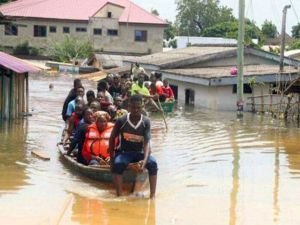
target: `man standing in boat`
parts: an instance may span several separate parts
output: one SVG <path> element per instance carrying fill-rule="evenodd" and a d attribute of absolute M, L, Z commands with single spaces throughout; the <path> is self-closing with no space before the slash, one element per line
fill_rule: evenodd
<path fill-rule="evenodd" d="M 133 95 L 129 100 L 129 109 L 130 113 L 118 119 L 112 132 L 110 139 L 109 147 L 111 159 L 111 167 L 113 175 L 113 178 L 117 196 L 122 195 L 122 175 L 124 171 L 130 163 L 137 163 L 137 168 L 135 169 L 139 172 L 143 172 L 145 168 L 148 170 L 150 187 L 150 198 L 154 198 L 156 189 L 157 177 L 157 164 L 155 158 L 150 155 L 150 119 L 142 115 L 143 105 L 143 98 L 139 95 Z M 120 145 L 118 146 L 117 155 L 115 151 L 115 139 L 120 136 Z"/>

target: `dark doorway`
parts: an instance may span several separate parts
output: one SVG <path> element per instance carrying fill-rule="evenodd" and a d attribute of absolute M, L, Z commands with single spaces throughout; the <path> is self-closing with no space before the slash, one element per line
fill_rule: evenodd
<path fill-rule="evenodd" d="M 185 92 L 185 104 L 190 105 L 194 105 L 195 95 L 195 91 L 191 89 L 186 89 Z"/>
<path fill-rule="evenodd" d="M 174 85 L 170 85 L 171 88 L 173 92 L 174 96 L 174 97 L 177 101 L 178 97 L 178 86 Z"/>

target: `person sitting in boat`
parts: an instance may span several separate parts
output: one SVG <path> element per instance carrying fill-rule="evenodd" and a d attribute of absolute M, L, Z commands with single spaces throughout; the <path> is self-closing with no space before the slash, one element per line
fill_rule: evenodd
<path fill-rule="evenodd" d="M 163 82 L 161 80 L 161 73 L 153 72 L 152 71 L 150 79 L 152 83 L 151 90 L 153 91 L 149 92 L 153 95 L 157 96 L 158 97 L 154 100 L 164 102 L 166 98 L 163 91 Z M 152 85 L 154 84 L 155 86 Z"/>
<path fill-rule="evenodd" d="M 70 91 L 64 102 L 62 110 L 62 117 L 65 122 L 67 118 L 66 117 L 67 108 L 69 103 L 70 102 L 76 98 L 77 96 L 77 95 L 76 91 L 78 87 L 82 87 L 82 84 L 80 79 L 75 79 L 73 84 L 73 88 Z"/>
<path fill-rule="evenodd" d="M 114 104 L 109 106 L 108 108 L 108 112 L 110 115 L 112 119 L 112 122 L 114 122 L 119 118 L 126 114 L 128 114 L 128 111 L 122 108 L 122 100 L 121 96 L 118 96 L 114 98 Z"/>
<path fill-rule="evenodd" d="M 84 87 L 80 86 L 82 87 L 77 87 L 76 92 L 76 98 L 73 100 L 69 102 L 66 113 L 66 122 L 71 116 L 71 115 L 75 110 L 75 106 L 79 101 L 83 103 L 84 104 L 83 98 L 84 96 Z"/>
<path fill-rule="evenodd" d="M 150 94 L 149 90 L 148 89 L 144 84 L 144 74 L 139 74 L 138 81 L 132 85 L 131 90 L 131 96 L 136 95 L 141 95 L 145 100 L 145 105 L 149 104 L 150 105 L 153 107 L 155 107 L 156 110 L 160 111 L 160 109 L 157 105 L 153 99 L 155 96 Z"/>
<path fill-rule="evenodd" d="M 162 87 L 163 93 L 164 94 L 166 98 L 166 102 L 174 101 L 174 94 L 172 89 L 169 85 L 169 83 L 167 79 L 164 79 L 163 82 L 164 86 Z"/>
<path fill-rule="evenodd" d="M 93 100 L 95 101 L 91 102 L 90 107 L 92 109 L 93 113 L 98 112 L 96 111 L 100 111 L 100 102 L 97 100 Z"/>
<path fill-rule="evenodd" d="M 122 175 L 124 171 L 130 163 L 136 163 L 137 165 L 136 171 L 141 172 L 146 168 L 147 168 L 149 174 L 150 190 L 150 198 L 154 198 L 155 194 L 157 177 L 157 163 L 154 157 L 150 155 L 150 119 L 142 115 L 143 105 L 143 99 L 141 95 L 132 95 L 129 101 L 129 105 L 130 113 L 118 119 L 116 122 L 110 138 L 109 146 L 111 161 L 111 169 L 113 174 L 113 178 L 117 196 L 122 195 Z M 120 144 L 117 150 L 118 154 L 116 154 L 115 147 L 115 139 L 120 136 Z"/>
<path fill-rule="evenodd" d="M 114 99 L 117 96 L 121 95 L 122 93 L 121 79 L 119 74 L 115 74 L 113 77 L 113 82 L 111 86 L 109 87 L 108 91 Z"/>
<path fill-rule="evenodd" d="M 132 65 L 131 74 L 132 74 L 131 78 L 133 81 L 137 81 L 138 79 L 139 74 L 144 73 L 142 74 L 146 74 L 146 72 L 143 67 L 140 66 L 139 63 L 136 62 L 136 63 Z"/>
<path fill-rule="evenodd" d="M 77 103 L 75 107 L 75 112 L 73 112 L 70 118 L 69 120 L 68 118 L 68 124 L 66 128 L 66 130 L 62 143 L 64 145 L 66 145 L 70 138 L 75 132 L 76 128 L 78 127 L 79 123 L 82 118 L 82 114 L 84 107 L 85 106 L 81 103 Z"/>
<path fill-rule="evenodd" d="M 103 92 L 105 96 L 112 105 L 113 103 L 113 98 L 109 92 L 108 91 L 108 83 L 104 80 L 100 80 L 97 85 L 97 93 L 102 92 Z"/>
<path fill-rule="evenodd" d="M 95 93 L 93 90 L 88 90 L 86 94 L 87 103 L 87 107 L 88 105 L 90 108 L 91 103 L 96 100 Z"/>
<path fill-rule="evenodd" d="M 109 101 L 109 100 L 107 96 L 104 95 L 106 94 L 102 91 L 99 91 L 97 94 L 97 99 L 100 104 L 100 108 L 103 112 L 104 111 L 108 112 L 108 107 L 113 104 Z"/>
<path fill-rule="evenodd" d="M 85 165 L 99 165 L 108 164 L 110 159 L 109 148 L 109 140 L 114 124 L 109 122 L 110 121 L 110 117 L 108 113 L 103 111 L 99 111 L 94 113 L 95 123 L 88 126 L 85 136 L 85 139 L 82 151 L 82 155 L 85 161 Z"/>
<path fill-rule="evenodd" d="M 85 161 L 83 157 L 82 156 L 82 148 L 85 140 L 85 136 L 88 126 L 92 124 L 94 121 L 94 113 L 92 109 L 87 107 L 87 108 L 84 109 L 83 114 L 83 118 L 80 122 L 79 125 L 76 130 L 73 138 L 71 141 L 70 147 L 69 148 L 67 152 L 67 155 L 71 155 L 71 154 L 76 147 L 77 147 L 78 150 L 77 155 L 77 161 L 80 163 L 85 164 Z"/>

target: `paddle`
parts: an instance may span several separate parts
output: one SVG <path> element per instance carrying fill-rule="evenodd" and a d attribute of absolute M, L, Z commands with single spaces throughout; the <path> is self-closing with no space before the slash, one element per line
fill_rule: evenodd
<path fill-rule="evenodd" d="M 165 116 L 164 111 L 163 109 L 160 101 L 158 97 L 158 103 L 160 108 L 162 112 L 163 119 L 166 127 L 166 130 L 168 130 L 168 128 Z"/>

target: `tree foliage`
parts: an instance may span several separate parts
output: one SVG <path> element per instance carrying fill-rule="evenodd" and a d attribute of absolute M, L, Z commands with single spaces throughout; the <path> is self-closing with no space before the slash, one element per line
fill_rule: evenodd
<path fill-rule="evenodd" d="M 63 62 L 70 62 L 75 59 L 84 58 L 86 58 L 92 55 L 93 51 L 93 49 L 92 45 L 88 42 L 83 42 L 71 37 L 66 37 L 62 42 L 58 42 L 54 44 L 54 45 L 50 47 L 50 55 L 56 60 Z"/>
<path fill-rule="evenodd" d="M 159 16 L 159 12 L 155 9 L 151 9 L 151 14 L 156 15 L 154 16 Z"/>
<path fill-rule="evenodd" d="M 295 38 L 300 38 L 300 23 L 298 23 L 298 24 L 292 27 L 292 37 Z"/>
<path fill-rule="evenodd" d="M 174 24 L 170 21 L 166 20 L 168 21 L 166 21 L 168 25 L 167 26 L 164 31 L 164 39 L 168 41 L 171 39 L 173 39 L 177 34 L 177 30 L 175 24 Z"/>
<path fill-rule="evenodd" d="M 203 31 L 203 36 L 208 37 L 219 37 L 232 38 L 237 39 L 238 37 L 238 28 L 239 26 L 238 21 L 233 21 L 231 22 L 225 22 L 217 24 L 214 26 L 208 28 Z M 245 24 L 245 44 L 248 45 L 253 45 L 252 40 L 253 39 L 258 39 L 260 45 L 263 42 L 264 38 L 261 31 L 260 30 L 255 24 L 256 23 L 249 21 L 251 20 L 246 19 Z"/>
<path fill-rule="evenodd" d="M 215 25 L 221 22 L 233 21 L 234 17 L 232 13 L 232 9 L 224 6 L 220 6 L 219 0 L 176 0 L 177 8 L 178 13 L 176 17 L 176 23 L 179 30 L 179 34 L 182 35 L 196 36 L 201 35 L 202 31 L 207 28 Z"/>
<path fill-rule="evenodd" d="M 266 38 L 274 38 L 278 36 L 278 33 L 276 25 L 271 22 L 272 21 L 265 20 L 262 26 L 262 29 L 261 30 L 263 34 Z"/>
<path fill-rule="evenodd" d="M 6 3 L 10 1 L 8 0 L 0 0 L 0 5 L 4 3 Z"/>
<path fill-rule="evenodd" d="M 288 50 L 299 49 L 300 49 L 300 39 L 298 39 L 292 43 L 289 47 Z"/>

